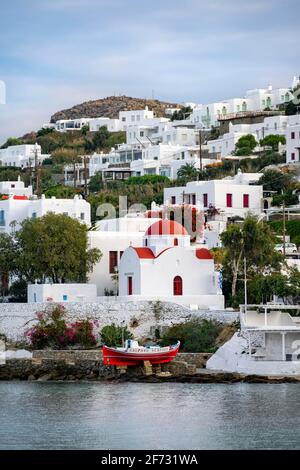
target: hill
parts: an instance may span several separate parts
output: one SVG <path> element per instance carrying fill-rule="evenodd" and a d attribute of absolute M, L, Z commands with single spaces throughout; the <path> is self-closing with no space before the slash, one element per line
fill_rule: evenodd
<path fill-rule="evenodd" d="M 181 109 L 182 105 L 164 102 L 157 100 L 135 98 L 124 96 L 112 96 L 97 100 L 89 101 L 76 105 L 71 108 L 59 111 L 51 116 L 51 123 L 61 119 L 71 119 L 87 117 L 101 117 L 118 118 L 119 111 L 143 109 L 147 106 L 152 110 L 153 110 L 156 117 L 165 117 L 165 109 L 171 107 L 177 107 Z"/>

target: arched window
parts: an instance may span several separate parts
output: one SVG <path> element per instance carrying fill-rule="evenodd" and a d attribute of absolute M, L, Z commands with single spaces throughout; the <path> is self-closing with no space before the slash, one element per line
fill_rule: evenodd
<path fill-rule="evenodd" d="M 242 104 L 242 111 L 245 112 L 247 111 L 247 103 L 244 101 Z"/>
<path fill-rule="evenodd" d="M 180 276 L 176 276 L 173 281 L 173 295 L 182 295 L 183 293 L 183 287 L 182 278 Z"/>

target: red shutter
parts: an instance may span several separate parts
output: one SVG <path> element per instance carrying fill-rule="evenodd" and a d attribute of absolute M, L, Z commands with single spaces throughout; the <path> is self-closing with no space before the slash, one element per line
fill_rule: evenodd
<path fill-rule="evenodd" d="M 129 276 L 128 279 L 128 295 L 132 295 L 132 276 Z"/>
<path fill-rule="evenodd" d="M 118 265 L 118 252 L 116 251 L 110 251 L 109 254 L 109 273 L 111 274 L 115 273 L 115 269 Z"/>
<path fill-rule="evenodd" d="M 243 197 L 243 207 L 245 208 L 249 208 L 249 194 L 244 194 Z"/>
<path fill-rule="evenodd" d="M 228 207 L 232 207 L 232 194 L 228 193 L 227 195 L 226 193 L 226 206 Z"/>
<path fill-rule="evenodd" d="M 205 193 L 203 195 L 203 203 L 204 207 L 208 207 L 208 195 L 209 194 Z"/>

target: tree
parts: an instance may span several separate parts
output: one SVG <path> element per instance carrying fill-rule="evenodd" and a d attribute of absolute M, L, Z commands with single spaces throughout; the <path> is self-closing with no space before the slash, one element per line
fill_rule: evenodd
<path fill-rule="evenodd" d="M 255 137 L 251 134 L 247 134 L 247 135 L 240 137 L 237 143 L 236 144 L 236 150 L 238 149 L 245 148 L 249 148 L 252 152 L 257 145 L 257 143 Z"/>
<path fill-rule="evenodd" d="M 293 179 L 293 175 L 286 173 L 281 172 L 277 170 L 269 169 L 264 172 L 264 173 L 257 183 L 263 185 L 265 190 L 271 191 L 275 191 L 281 194 L 282 190 L 286 190 L 291 183 Z"/>
<path fill-rule="evenodd" d="M 21 225 L 21 229 L 16 233 L 16 237 L 18 252 L 18 270 L 19 275 L 25 278 L 27 282 L 32 283 L 36 281 L 43 283 L 49 278 L 53 283 L 76 282 L 86 282 L 86 278 L 95 263 L 101 259 L 101 252 L 97 249 L 88 249 L 87 232 L 87 227 L 78 221 L 68 216 L 61 214 L 48 213 L 40 218 L 26 219 Z"/>
<path fill-rule="evenodd" d="M 177 173 L 177 178 L 183 179 L 186 181 L 192 181 L 197 180 L 198 174 L 198 172 L 196 168 L 194 163 L 190 164 L 191 163 L 187 163 L 179 169 Z"/>
<path fill-rule="evenodd" d="M 103 126 L 99 128 L 99 131 L 95 132 L 92 140 L 93 142 L 94 151 L 95 150 L 100 150 L 104 148 L 105 148 L 105 143 L 108 138 L 110 135 L 109 131 L 108 131 L 106 126 Z"/>
<path fill-rule="evenodd" d="M 234 298 L 236 294 L 237 283 L 239 274 L 242 270 L 244 257 L 247 261 L 247 272 L 262 273 L 273 268 L 278 269 L 282 258 L 274 249 L 275 243 L 275 238 L 269 226 L 262 221 L 258 222 L 256 218 L 250 215 L 244 220 L 243 224 L 231 224 L 221 235 L 222 244 L 225 249 L 224 265 L 223 266 L 225 276 L 231 285 L 231 294 Z"/>
<path fill-rule="evenodd" d="M 114 323 L 110 324 L 112 325 L 107 325 L 103 327 L 100 333 L 102 343 L 108 346 L 122 346 L 122 340 L 133 339 L 133 337 L 132 333 L 128 330 L 127 326 L 121 327 L 123 326 L 119 326 Z"/>
<path fill-rule="evenodd" d="M 16 260 L 17 254 L 17 250 L 12 236 L 8 234 L 0 234 L 0 281 L 2 293 L 3 295 L 7 285 L 8 281 L 9 274 L 14 272 L 16 268 L 17 261 Z"/>
<path fill-rule="evenodd" d="M 275 206 L 282 206 L 284 202 L 286 206 L 288 206 L 295 205 L 299 203 L 299 196 L 296 194 L 290 189 L 289 189 L 282 194 L 275 195 L 272 200 L 272 205 Z"/>
<path fill-rule="evenodd" d="M 279 143 L 282 144 L 286 144 L 286 140 L 285 136 L 281 135 L 274 135 L 272 134 L 265 137 L 265 138 L 260 141 L 260 145 L 264 147 L 265 146 L 271 147 L 274 152 L 278 152 L 279 147 Z"/>
<path fill-rule="evenodd" d="M 189 106 L 185 107 L 183 107 L 180 109 L 174 112 L 171 118 L 172 121 L 179 120 L 184 120 L 188 118 L 192 112 L 192 108 Z"/>
<path fill-rule="evenodd" d="M 57 185 L 48 188 L 45 192 L 45 196 L 48 198 L 53 197 L 53 196 L 57 198 L 67 199 L 74 198 L 74 195 L 78 193 L 77 192 L 74 188 L 68 186 L 60 185 L 59 185 L 55 184 Z"/>
<path fill-rule="evenodd" d="M 2 149 L 4 149 L 8 147 L 17 145 L 21 145 L 25 142 L 24 141 L 18 138 L 17 138 L 12 137 L 8 138 L 6 142 L 0 147 Z"/>

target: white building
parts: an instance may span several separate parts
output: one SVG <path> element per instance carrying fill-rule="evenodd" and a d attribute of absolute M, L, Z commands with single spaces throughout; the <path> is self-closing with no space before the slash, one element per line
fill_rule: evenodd
<path fill-rule="evenodd" d="M 263 189 L 262 185 L 253 185 L 243 178 L 245 174 L 239 172 L 234 178 L 225 178 L 221 180 L 200 181 L 190 182 L 184 187 L 173 187 L 164 189 L 164 203 L 168 205 L 183 204 L 183 203 L 199 205 L 206 211 L 211 206 L 217 208 L 226 218 L 237 216 L 244 218 L 250 212 L 256 215 L 261 215 L 263 204 Z M 261 174 L 249 174 L 250 182 L 256 181 L 260 178 Z"/>
<path fill-rule="evenodd" d="M 89 248 L 96 248 L 100 249 L 102 256 L 100 260 L 94 266 L 92 272 L 89 276 L 89 281 L 97 286 L 97 293 L 99 297 L 107 294 L 116 294 L 118 289 L 116 276 L 118 272 L 120 262 L 123 252 L 130 246 L 142 246 L 143 242 L 143 238 L 145 231 L 153 222 L 160 219 L 146 219 L 142 213 L 140 216 L 129 216 L 117 219 L 102 220 L 96 224 L 96 229 L 88 232 Z"/>
<path fill-rule="evenodd" d="M 232 98 L 208 104 L 199 104 L 195 106 L 189 120 L 198 127 L 205 127 L 218 126 L 218 119 L 224 117 L 231 115 L 236 115 L 244 113 L 248 111 L 261 111 L 267 109 L 276 109 L 281 105 L 291 100 L 293 96 L 289 88 L 283 88 L 275 89 L 270 85 L 264 89 L 258 89 L 248 90 L 243 98 Z M 294 86 L 295 78 L 293 84 Z"/>
<path fill-rule="evenodd" d="M 238 124 L 234 125 L 230 122 L 229 127 L 229 132 L 224 134 L 220 138 L 208 141 L 207 144 L 210 153 L 219 153 L 222 158 L 229 156 L 235 151 L 236 144 L 240 138 L 246 135 L 253 135 L 258 144 L 263 139 L 269 135 L 285 135 L 289 120 L 289 116 L 280 115 L 265 118 L 263 122 L 251 124 Z"/>
<path fill-rule="evenodd" d="M 5 149 L 0 149 L 0 162 L 2 166 L 13 166 L 22 168 L 29 167 L 34 167 L 36 159 L 38 164 L 40 164 L 46 158 L 51 156 L 49 155 L 41 153 L 41 146 L 37 144 L 32 145 L 30 144 L 24 144 L 20 145 L 11 146 Z"/>
<path fill-rule="evenodd" d="M 189 305 L 196 305 L 200 308 L 224 309 L 224 301 L 219 282 L 219 273 L 215 271 L 213 258 L 210 252 L 205 248 L 192 247 L 190 243 L 190 236 L 184 227 L 177 222 L 164 219 L 153 223 L 146 231 L 143 240 L 143 247 L 132 246 L 126 249 L 121 258 L 119 270 L 119 295 L 128 299 L 149 300 L 166 300 Z"/>
<path fill-rule="evenodd" d="M 128 126 L 141 125 L 146 124 L 149 119 L 153 119 L 154 115 L 153 111 L 149 110 L 147 105 L 144 110 L 140 110 L 120 111 L 119 114 L 119 118 L 121 125 L 122 130 L 126 130 Z"/>
<path fill-rule="evenodd" d="M 32 192 L 32 186 L 25 187 L 25 185 L 23 181 L 21 181 L 20 176 L 17 181 L 6 181 L 0 182 L 0 195 L 5 195 L 22 196 L 31 197 L 33 193 Z"/>
<path fill-rule="evenodd" d="M 287 150 L 286 159 L 287 163 L 300 163 L 300 115 L 295 115 L 293 116 L 289 116 L 289 124 L 286 130 L 286 140 Z"/>
<path fill-rule="evenodd" d="M 92 284 L 78 283 L 44 284 L 34 284 L 28 284 L 27 289 L 27 303 L 46 302 L 92 302 L 97 300 L 97 291 L 96 286 Z"/>
<path fill-rule="evenodd" d="M 85 224 L 89 227 L 91 224 L 91 213 L 90 204 L 79 196 L 75 195 L 74 199 L 57 199 L 53 197 L 47 200 L 43 194 L 42 199 L 30 198 L 27 196 L 10 195 L 7 199 L 0 200 L 0 233 L 10 233 L 19 229 L 22 221 L 27 218 L 32 218 L 41 217 L 47 213 L 52 212 L 56 214 L 62 214 L 67 215 Z"/>

